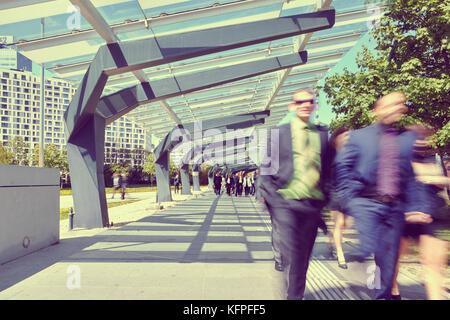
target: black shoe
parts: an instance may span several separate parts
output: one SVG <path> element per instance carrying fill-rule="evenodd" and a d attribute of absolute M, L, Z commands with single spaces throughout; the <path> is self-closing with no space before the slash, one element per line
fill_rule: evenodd
<path fill-rule="evenodd" d="M 393 295 L 391 295 L 391 300 L 402 300 L 401 295 L 400 294 L 396 295 L 391 294 Z"/>
<path fill-rule="evenodd" d="M 276 261 L 275 264 L 275 270 L 282 272 L 284 271 L 284 268 L 281 263 L 280 263 Z"/>
<path fill-rule="evenodd" d="M 348 269 L 348 267 L 346 263 L 345 262 L 343 263 L 338 262 L 338 266 L 343 269 Z"/>

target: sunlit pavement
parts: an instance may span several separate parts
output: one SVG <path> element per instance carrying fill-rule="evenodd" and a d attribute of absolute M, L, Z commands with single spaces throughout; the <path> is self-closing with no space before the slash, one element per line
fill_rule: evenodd
<path fill-rule="evenodd" d="M 186 299 L 253 300 L 277 299 L 277 278 L 282 274 L 274 270 L 270 233 L 271 228 L 269 216 L 255 201 L 253 197 L 229 197 L 225 194 L 218 197 L 211 192 L 205 192 L 201 195 L 186 197 L 177 196 L 178 200 L 171 204 L 165 204 L 165 210 L 154 210 L 154 199 L 148 199 L 110 209 L 110 220 L 116 219 L 115 227 L 89 230 L 79 229 L 69 231 L 62 226 L 60 243 L 0 266 L 0 299 L 147 299 L 182 300 Z M 319 232 L 308 272 L 305 299 L 310 300 L 316 299 L 327 300 L 371 299 L 377 282 L 373 281 L 373 260 L 362 263 L 349 263 L 349 270 L 339 269 L 336 260 L 329 256 L 328 237 Z M 426 299 L 425 290 L 419 280 L 401 271 L 399 278 L 400 288 L 404 299 Z M 355 242 L 351 239 L 343 244 L 346 254 L 355 249 Z"/>

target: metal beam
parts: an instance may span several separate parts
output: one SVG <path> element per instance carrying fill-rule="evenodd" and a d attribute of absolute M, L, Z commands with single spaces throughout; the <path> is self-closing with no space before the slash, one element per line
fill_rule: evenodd
<path fill-rule="evenodd" d="M 233 103 L 224 103 L 220 102 L 215 104 L 211 104 L 207 106 L 193 109 L 197 117 L 201 120 L 203 119 L 202 116 L 209 115 L 216 117 L 218 113 L 228 112 L 235 110 L 241 110 L 252 101 L 258 103 L 265 101 L 265 97 L 261 97 L 257 99 L 252 98 L 246 99 L 242 99 L 237 102 Z M 166 120 L 158 121 L 161 118 L 152 114 L 148 116 L 140 116 L 133 119 L 141 126 L 149 127 L 152 130 L 159 125 L 165 126 Z M 278 95 L 276 99 L 282 99 L 282 101 L 277 103 L 284 103 L 290 100 L 293 92 L 297 89 L 303 85 L 307 85 L 316 83 L 319 79 L 310 79 L 305 81 L 297 82 L 290 84 L 285 84 L 283 88 L 284 89 L 292 87 L 292 91 L 283 93 L 282 95 Z M 190 111 L 178 111 L 179 116 L 190 113 Z M 219 109 L 221 105 L 226 105 L 226 109 Z M 205 110 L 210 111 L 205 113 L 198 113 Z M 148 121 L 150 120 L 157 120 L 156 122 Z M 148 113 L 152 111 L 144 111 Z"/>
<path fill-rule="evenodd" d="M 112 30 L 109 25 L 104 19 L 102 15 L 97 11 L 96 7 L 92 4 L 90 0 L 69 0 L 73 5 L 79 7 L 80 11 L 83 16 L 100 36 L 108 43 L 114 43 L 119 41 L 119 39 L 116 35 Z"/>
<path fill-rule="evenodd" d="M 202 132 L 212 129 L 225 129 L 251 121 L 257 121 L 265 118 L 270 115 L 270 111 L 264 111 L 247 114 L 241 114 L 232 116 L 222 117 L 216 119 L 191 123 L 183 124 L 182 128 L 177 127 L 171 130 L 171 132 L 167 136 L 155 149 L 154 153 L 156 162 L 164 153 L 171 152 L 179 142 L 178 140 L 171 137 L 172 135 L 176 135 L 180 134 L 182 129 L 189 134 L 196 132 L 201 128 L 198 127 L 201 123 L 201 127 Z"/>
<path fill-rule="evenodd" d="M 192 110 L 197 116 L 199 112 L 205 110 L 214 110 L 215 107 L 225 106 L 228 108 L 227 109 L 232 107 L 236 105 L 240 105 L 251 102 L 253 98 L 246 99 L 242 99 L 237 102 L 222 102 L 220 101 L 220 97 L 217 97 L 217 99 L 208 99 L 211 103 L 206 106 L 200 107 L 195 107 L 191 106 Z M 147 116 L 140 116 L 135 120 L 138 122 L 147 122 L 148 119 L 156 119 L 154 118 L 153 113 Z M 183 113 L 188 113 L 192 112 L 189 110 L 185 110 L 187 111 L 179 111 L 178 113 L 182 114 Z M 245 94 L 241 93 L 242 94 L 234 95 L 233 96 L 237 97 L 241 97 Z M 174 105 L 169 108 L 174 108 Z M 225 111 L 220 109 L 220 112 Z M 215 112 L 219 111 L 219 110 L 215 110 Z"/>
<path fill-rule="evenodd" d="M 284 2 L 285 0 L 248 0 L 225 4 L 220 4 L 207 8 L 196 9 L 189 11 L 177 13 L 135 21 L 129 21 L 109 26 L 115 35 L 148 29 L 148 24 L 153 28 L 188 21 L 194 21 L 202 18 L 209 17 L 258 8 Z M 16 44 L 20 49 L 26 51 L 46 48 L 57 45 L 89 40 L 97 36 L 97 32 L 94 29 L 50 37 L 43 39 L 38 39 Z M 21 6 L 20 2 L 46 2 L 54 0 L 2 0 L 7 1 L 7 5 L 12 5 Z M 306 6 L 312 4 L 314 0 L 302 1 L 302 6 Z"/>
<path fill-rule="evenodd" d="M 96 108 L 98 113 L 107 120 L 108 124 L 140 105 L 155 101 L 172 97 L 195 91 L 203 88 L 210 87 L 233 81 L 274 71 L 294 65 L 298 65 L 306 62 L 306 51 L 301 53 L 284 56 L 240 64 L 226 67 L 203 71 L 198 73 L 182 75 L 167 79 L 155 80 L 150 83 L 142 83 L 138 85 L 107 96 L 102 97 Z M 173 112 L 172 117 L 177 124 L 181 124 L 180 120 Z M 169 105 L 163 104 L 163 107 L 167 107 L 167 111 L 171 111 Z"/>
<path fill-rule="evenodd" d="M 204 94 L 205 92 L 212 91 L 213 93 L 217 92 L 217 96 L 210 96 L 203 98 L 195 100 L 190 100 L 188 104 L 192 107 L 194 103 L 203 103 L 207 102 L 211 100 L 216 100 L 220 99 L 220 90 L 228 90 L 236 87 L 237 88 L 242 87 L 243 85 L 242 81 L 236 82 L 215 87 L 201 90 L 191 93 L 190 95 Z M 312 63 L 325 62 L 329 59 L 334 59 L 338 58 L 342 56 L 343 52 L 336 52 L 336 53 L 317 56 L 308 58 L 309 62 L 305 67 Z M 290 73 L 289 77 L 300 76 L 305 76 L 309 74 L 314 74 L 318 72 L 324 72 L 329 71 L 330 67 L 321 67 L 308 70 L 294 70 Z M 265 82 L 272 81 L 277 77 L 275 76 L 271 77 L 265 77 L 261 79 L 257 79 L 251 78 L 248 79 L 248 84 L 261 83 Z M 130 112 L 130 116 L 148 112 L 145 108 L 140 107 Z M 186 106 L 185 102 L 181 103 L 171 104 L 171 108 L 175 109 L 178 107 L 182 107 Z M 265 91 L 269 89 L 269 87 L 260 87 L 256 90 L 259 92 L 264 90 Z M 152 112 L 154 111 L 154 107 L 151 107 L 149 111 Z M 255 91 L 255 89 L 244 89 L 247 90 Z"/>
<path fill-rule="evenodd" d="M 221 51 L 278 39 L 304 33 L 309 31 L 330 28 L 334 22 L 334 10 L 328 10 L 319 12 L 286 17 L 264 21 L 247 23 L 239 25 L 185 33 L 161 37 L 111 44 L 101 47 L 88 72 L 80 85 L 90 90 L 77 90 L 65 115 L 70 115 L 70 121 L 66 121 L 70 133 L 77 128 L 74 122 L 83 121 L 83 117 L 93 113 L 96 106 L 96 101 L 101 94 L 106 83 L 108 76 L 143 69 L 151 66 Z M 186 48 L 173 49 L 180 43 L 186 44 Z M 71 105 L 79 103 L 83 105 L 71 107 Z M 87 81 L 93 84 L 88 85 Z"/>
<path fill-rule="evenodd" d="M 0 1 L 0 10 L 4 10 L 21 7 L 47 2 L 56 1 L 54 0 L 4 0 Z"/>
<path fill-rule="evenodd" d="M 90 1 L 91 0 L 70 0 L 72 4 L 77 5 L 80 9 L 80 11 L 85 18 L 93 27 L 96 31 L 108 44 L 120 42 L 119 38 L 118 38 L 110 27 Z M 172 110 L 168 106 L 164 101 L 158 101 L 163 108 L 169 115 L 177 124 L 181 124 L 180 120 Z M 148 78 L 143 70 L 134 70 L 132 72 L 135 78 L 137 78 L 141 83 L 148 82 Z"/>
<path fill-rule="evenodd" d="M 277 96 L 280 90 L 293 68 L 289 68 L 283 71 L 282 70 L 279 77 L 278 82 L 274 88 L 272 94 L 268 99 L 266 104 L 265 109 L 269 109 L 276 96 Z M 294 48 L 299 51 L 305 50 L 306 45 L 311 38 L 313 33 L 312 32 L 296 37 L 294 41 L 297 41 L 297 43 L 294 42 Z M 333 0 L 327 0 L 323 1 L 321 0 L 316 3 L 316 11 L 328 9 L 332 1 Z"/>
<path fill-rule="evenodd" d="M 261 50 L 220 58 L 216 58 L 209 60 L 187 65 L 173 66 L 169 72 L 186 72 L 188 68 L 193 65 L 199 68 L 203 67 L 207 67 L 207 65 L 212 63 L 217 64 L 217 62 L 230 63 L 236 62 L 241 58 L 246 58 L 255 54 L 267 55 L 268 49 L 266 48 Z M 342 35 L 334 37 L 309 40 L 308 44 L 308 48 L 325 47 L 347 42 L 352 42 L 358 40 L 361 35 L 360 31 L 346 35 Z M 84 62 L 61 66 L 57 66 L 50 68 L 48 68 L 61 75 L 62 75 L 79 71 L 80 74 L 88 68 L 91 61 Z M 126 76 L 108 80 L 108 85 L 117 85 L 124 84 L 135 79 L 131 76 Z M 294 50 L 293 44 L 270 49 L 272 55 L 277 55 Z M 168 74 L 169 70 L 168 68 L 152 71 L 147 73 L 147 77 L 151 78 Z"/>
<path fill-rule="evenodd" d="M 181 121 L 176 114 L 172 111 L 170 106 L 164 101 L 160 100 L 159 103 L 164 110 L 166 111 L 169 116 L 177 125 L 181 125 L 182 123 Z"/>
<path fill-rule="evenodd" d="M 105 226 L 108 220 L 104 187 L 103 167 L 105 127 L 107 123 L 124 114 L 141 103 L 195 91 L 200 89 L 265 73 L 303 63 L 306 59 L 298 54 L 283 56 L 205 71 L 201 75 L 193 74 L 182 75 L 162 81 L 143 82 L 136 86 L 108 97 L 103 97 L 100 104 L 100 97 L 110 76 L 139 70 L 158 65 L 279 39 L 317 30 L 323 30 L 331 27 L 334 23 L 334 9 L 316 13 L 298 15 L 269 20 L 152 38 L 124 42 L 109 43 L 99 49 L 64 115 L 70 171 L 72 176 L 77 177 L 73 182 L 74 199 L 79 208 L 78 215 L 83 227 L 94 227 Z M 258 115 L 240 115 L 229 117 L 222 117 L 202 122 L 203 128 L 222 126 L 237 126 L 246 121 L 253 122 L 264 121 L 266 114 L 262 113 Z M 158 162 L 157 175 L 167 181 L 169 155 L 168 151 L 174 142 L 165 140 L 155 151 L 155 157 Z M 87 7 L 87 14 L 96 15 Z M 184 129 L 193 129 L 184 125 Z M 90 186 L 83 189 L 83 184 Z M 99 28 L 105 28 L 100 23 Z M 158 196 L 158 201 L 164 199 Z"/>

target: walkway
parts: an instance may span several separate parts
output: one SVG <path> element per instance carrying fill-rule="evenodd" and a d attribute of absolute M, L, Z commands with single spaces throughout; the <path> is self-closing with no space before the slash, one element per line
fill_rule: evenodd
<path fill-rule="evenodd" d="M 270 221 L 267 213 L 260 209 L 251 197 L 231 198 L 226 195 L 218 197 L 209 191 L 196 198 L 192 198 L 162 210 L 150 211 L 144 200 L 112 209 L 123 214 L 131 211 L 135 212 L 133 223 L 119 224 L 110 229 L 76 230 L 68 232 L 62 227 L 60 243 L 0 266 L 0 299 L 106 299 L 235 300 L 255 300 L 276 299 L 274 284 L 280 273 L 274 272 L 270 236 Z M 370 276 L 366 269 L 373 263 L 362 264 L 351 263 L 348 270 L 339 269 L 335 260 L 329 260 L 327 237 L 319 233 L 314 250 L 308 275 L 306 299 L 370 299 L 373 293 L 366 285 Z M 399 279 L 403 296 L 407 299 L 425 299 L 424 287 L 402 271 Z M 354 246 L 354 241 L 345 243 L 345 251 L 350 252 Z"/>

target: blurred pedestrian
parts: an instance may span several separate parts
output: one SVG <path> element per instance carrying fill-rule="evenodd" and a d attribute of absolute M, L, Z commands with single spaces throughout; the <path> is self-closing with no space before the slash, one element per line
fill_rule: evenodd
<path fill-rule="evenodd" d="M 242 172 L 238 172 L 235 180 L 236 188 L 235 186 L 236 192 L 235 197 L 240 196 L 242 195 L 243 181 Z"/>
<path fill-rule="evenodd" d="M 264 175 L 268 171 L 260 167 L 259 184 L 259 192 L 270 213 L 272 224 L 272 240 L 280 254 L 281 261 L 275 261 L 275 268 L 283 271 L 282 283 L 280 285 L 284 299 L 290 299 L 299 300 L 303 299 L 309 262 L 319 225 L 325 226 L 321 217 L 321 211 L 326 203 L 327 195 L 325 188 L 331 161 L 329 157 L 328 136 L 328 130 L 321 126 L 316 126 L 309 121 L 311 114 L 315 107 L 315 95 L 311 89 L 303 88 L 294 93 L 293 100 L 288 107 L 288 112 L 275 129 L 279 131 L 279 141 L 270 141 L 271 151 L 270 159 L 261 163 L 274 168 L 270 165 L 279 161 L 279 171 Z"/>
<path fill-rule="evenodd" d="M 227 178 L 226 181 L 226 188 L 228 196 L 231 196 L 233 191 L 234 181 L 234 179 L 233 174 L 229 173 Z"/>
<path fill-rule="evenodd" d="M 427 297 L 431 300 L 440 300 L 444 298 L 443 294 L 445 278 L 444 271 L 447 264 L 448 245 L 448 241 L 441 236 L 442 231 L 446 231 L 450 229 L 450 220 L 447 194 L 445 188 L 450 186 L 450 179 L 446 177 L 443 171 L 436 163 L 436 153 L 431 146 L 432 141 L 425 139 L 435 133 L 421 124 L 408 127 L 417 135 L 417 139 L 414 145 L 414 153 L 412 165 L 420 187 L 424 190 L 424 198 L 411 200 L 419 203 L 423 206 L 422 211 L 428 211 L 430 215 L 424 214 L 420 212 L 412 212 L 406 216 L 406 225 L 400 247 L 400 252 L 393 283 L 392 294 L 393 299 L 397 300 L 401 300 L 401 296 L 397 280 L 401 255 L 405 254 L 410 240 L 418 241 L 419 246 L 419 252 L 424 273 L 425 286 L 427 291 Z"/>
<path fill-rule="evenodd" d="M 128 178 L 126 173 L 122 173 L 121 178 L 122 176 L 121 183 L 121 199 L 124 200 L 125 198 L 126 191 L 128 184 Z"/>
<path fill-rule="evenodd" d="M 121 182 L 122 178 L 119 174 L 115 172 L 113 175 L 113 193 L 111 199 L 114 199 L 115 194 L 121 187 Z"/>
<path fill-rule="evenodd" d="M 336 255 L 339 267 L 346 270 L 348 267 L 346 263 L 342 245 L 342 234 L 345 227 L 350 227 L 351 223 L 351 219 L 344 211 L 337 198 L 336 185 L 336 176 L 335 168 L 336 164 L 334 160 L 331 171 L 330 188 L 330 202 L 328 206 L 334 221 L 334 229 L 332 234 L 332 238 L 336 251 Z M 344 127 L 338 127 L 333 133 L 330 138 L 330 144 L 336 153 L 343 148 L 349 136 L 349 130 Z"/>
<path fill-rule="evenodd" d="M 359 233 L 359 252 L 347 258 L 347 262 L 354 260 L 361 262 L 373 254 L 381 276 L 380 287 L 376 289 L 374 299 L 391 299 L 391 291 L 399 249 L 399 245 L 404 226 L 407 197 L 415 198 L 419 197 L 418 190 L 411 164 L 413 139 L 410 134 L 404 134 L 395 128 L 394 124 L 398 122 L 407 111 L 405 94 L 401 92 L 393 92 L 378 99 L 373 106 L 373 112 L 378 121 L 374 124 L 362 129 L 352 131 L 344 149 L 337 155 L 336 172 L 338 191 L 338 196 L 345 212 L 354 217 L 356 229 Z M 420 211 L 420 207 L 416 210 L 411 206 L 411 211 Z"/>
<path fill-rule="evenodd" d="M 251 177 L 250 174 L 247 174 L 244 178 L 244 183 L 245 183 L 244 187 L 245 193 L 245 195 L 247 198 L 250 193 L 250 191 L 252 187 Z"/>
<path fill-rule="evenodd" d="M 180 177 L 178 173 L 177 173 L 174 179 L 174 190 L 175 194 L 179 193 L 179 191 L 181 183 Z"/>
<path fill-rule="evenodd" d="M 255 172 L 253 172 L 250 176 L 251 182 L 251 186 L 250 193 L 253 197 L 255 195 L 255 191 L 256 189 L 255 185 L 256 181 L 255 180 Z"/>
<path fill-rule="evenodd" d="M 222 178 L 220 175 L 220 173 L 216 173 L 216 175 L 214 177 L 214 190 L 216 195 L 220 195 L 221 188 Z"/>

